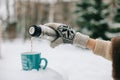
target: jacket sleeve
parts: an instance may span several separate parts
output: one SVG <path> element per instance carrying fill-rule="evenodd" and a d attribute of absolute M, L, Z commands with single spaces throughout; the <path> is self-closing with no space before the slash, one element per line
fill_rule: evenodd
<path fill-rule="evenodd" d="M 93 51 L 94 53 L 103 57 L 106 59 L 110 60 L 111 62 L 112 60 L 111 55 L 112 51 L 112 47 L 111 44 L 112 46 L 111 41 L 106 41 L 98 39 L 96 39 L 96 43 L 95 48 Z"/>

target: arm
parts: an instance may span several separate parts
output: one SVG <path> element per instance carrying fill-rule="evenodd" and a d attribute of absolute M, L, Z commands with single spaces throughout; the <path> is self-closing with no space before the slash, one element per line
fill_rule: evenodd
<path fill-rule="evenodd" d="M 93 51 L 94 51 L 96 43 L 96 40 L 91 38 L 90 37 L 87 43 L 87 46 L 86 47 L 92 50 Z"/>
<path fill-rule="evenodd" d="M 73 40 L 73 45 L 79 46 L 85 48 L 87 48 L 91 50 L 96 54 L 101 56 L 109 60 L 111 60 L 111 51 L 112 53 L 111 48 L 111 43 L 112 42 L 103 40 L 97 39 L 88 38 L 90 37 L 88 36 L 78 32 L 77 33 L 76 31 L 75 36 Z"/>
<path fill-rule="evenodd" d="M 113 69 L 113 75 L 114 79 L 120 79 L 120 68 L 119 70 L 120 64 L 119 65 L 120 61 L 120 37 L 116 38 L 114 38 L 110 41 L 101 40 L 99 39 L 95 39 L 89 38 L 89 36 L 82 34 L 78 32 L 74 32 L 73 29 L 72 30 L 69 26 L 62 24 L 53 23 L 49 23 L 45 25 L 47 25 L 47 26 L 52 28 L 53 29 L 57 32 L 58 32 L 59 37 L 53 41 L 51 43 L 51 47 L 55 47 L 62 43 L 67 43 L 71 44 L 85 48 L 87 48 L 91 50 L 97 55 L 104 57 L 104 58 L 109 60 L 112 61 Z"/>
<path fill-rule="evenodd" d="M 99 55 L 109 60 L 111 60 L 111 52 L 110 54 L 111 50 L 110 52 L 111 48 L 111 43 L 110 41 L 106 41 L 102 40 L 89 38 L 89 36 L 83 34 L 78 32 L 76 32 L 71 28 L 68 26 L 64 24 L 56 23 L 49 23 L 45 24 L 45 25 L 53 29 L 58 33 L 59 37 L 51 42 L 51 47 L 55 47 L 58 46 L 58 45 L 63 43 L 72 44 L 76 46 L 79 46 L 84 48 L 88 48 L 92 50 L 95 54 Z"/>
<path fill-rule="evenodd" d="M 108 41 L 96 39 L 97 40 L 90 38 L 89 39 L 87 43 L 87 46 L 86 47 L 90 49 L 96 54 L 101 56 L 105 58 L 105 59 L 112 60 L 111 57 L 112 52 L 112 48 L 111 44 L 112 46 L 111 41 Z"/>

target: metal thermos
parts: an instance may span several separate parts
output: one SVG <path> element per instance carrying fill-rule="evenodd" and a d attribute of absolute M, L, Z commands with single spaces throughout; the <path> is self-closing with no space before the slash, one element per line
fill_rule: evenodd
<path fill-rule="evenodd" d="M 58 35 L 57 36 L 57 32 L 53 29 L 47 26 L 43 25 L 33 25 L 29 27 L 29 34 L 33 37 L 37 37 L 49 40 L 50 41 L 52 41 L 56 39 Z"/>

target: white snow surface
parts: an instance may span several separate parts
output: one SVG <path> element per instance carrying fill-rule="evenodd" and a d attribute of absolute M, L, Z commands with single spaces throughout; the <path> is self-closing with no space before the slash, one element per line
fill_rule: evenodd
<path fill-rule="evenodd" d="M 41 70 L 37 71 L 36 70 L 28 71 L 22 71 L 21 60 L 21 56 L 19 55 L 25 52 L 29 52 L 31 48 L 30 49 L 31 43 L 30 45 L 30 40 L 24 41 L 20 39 L 17 39 L 11 42 L 9 41 L 3 41 L 2 44 L 2 57 L 0 61 L 0 80 L 50 80 L 50 75 L 48 74 L 52 74 L 49 72 L 53 70 L 54 74 L 55 73 L 53 76 L 61 75 L 65 80 L 112 80 L 112 67 L 111 62 L 99 56 L 95 55 L 94 54 L 92 51 L 85 49 L 79 48 L 81 47 L 76 47 L 72 45 L 61 45 L 55 48 L 51 48 L 50 45 L 50 43 L 48 41 L 35 39 L 33 41 L 33 51 L 36 52 L 40 52 L 42 57 L 47 58 L 48 60 L 48 67 L 45 71 Z M 48 78 L 41 79 L 41 72 L 43 76 L 43 72 L 45 74 L 44 76 Z M 58 79 L 54 79 L 56 80 L 60 80 L 60 78 Z"/>

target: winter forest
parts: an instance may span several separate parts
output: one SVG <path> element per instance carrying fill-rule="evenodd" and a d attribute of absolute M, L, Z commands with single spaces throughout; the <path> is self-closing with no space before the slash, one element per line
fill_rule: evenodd
<path fill-rule="evenodd" d="M 88 35 L 92 38 L 97 39 L 97 38 L 105 40 L 109 40 L 113 37 L 120 36 L 120 0 L 0 0 L 0 58 L 1 56 L 0 63 L 0 80 L 23 80 L 24 78 L 17 76 L 16 78 L 15 75 L 17 72 L 21 76 L 27 73 L 21 72 L 18 70 L 21 68 L 20 63 L 20 56 L 16 53 L 20 53 L 19 54 L 23 52 L 29 51 L 31 47 L 30 43 L 30 35 L 28 34 L 28 30 L 29 26 L 36 24 L 36 25 L 43 24 L 50 22 L 54 22 L 63 23 L 68 25 L 73 28 L 76 32 L 80 32 L 84 34 Z M 48 68 L 49 67 L 61 73 L 65 78 L 64 80 L 112 80 L 111 75 L 111 62 L 107 61 L 100 57 L 95 55 L 91 51 L 84 49 L 80 48 L 76 48 L 70 45 L 66 45 L 64 46 L 62 45 L 54 49 L 53 49 L 49 46 L 49 42 L 35 39 L 33 43 L 33 45 L 34 51 L 38 51 L 45 54 L 42 54 L 42 56 L 48 58 L 49 62 Z M 28 80 L 34 80 L 32 79 L 40 80 L 38 74 L 38 72 L 35 76 L 36 71 L 31 71 L 28 76 L 33 76 L 38 78 L 25 78 Z M 13 71 L 12 74 L 6 74 L 8 70 L 9 72 Z M 98 71 L 97 67 L 102 67 Z M 8 78 L 5 78 L 5 73 Z M 63 66 L 61 68 L 61 65 L 65 65 Z M 5 65 L 6 67 L 2 66 Z M 81 53 L 83 54 L 78 54 Z M 70 60 L 65 60 L 68 59 Z M 70 69 L 72 68 L 73 70 Z M 55 79 L 58 80 L 60 79 Z"/>
<path fill-rule="evenodd" d="M 108 40 L 112 37 L 116 36 L 119 32 L 119 21 L 120 23 L 119 16 L 120 18 L 119 11 L 120 1 L 118 0 L 92 0 L 94 1 L 88 0 L 3 0 L 5 1 L 0 1 L 0 12 L 1 30 L 2 34 L 1 32 L 2 37 L 4 40 L 7 39 L 12 40 L 19 37 L 26 39 L 30 37 L 26 31 L 29 26 L 35 24 L 43 24 L 49 22 L 55 22 L 64 23 L 69 25 L 75 29 L 77 31 L 79 31 L 85 34 L 87 34 L 93 38 L 100 38 Z"/>

